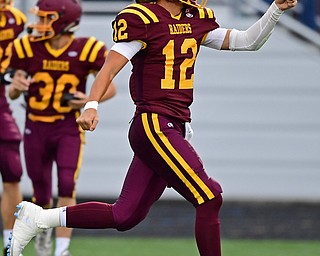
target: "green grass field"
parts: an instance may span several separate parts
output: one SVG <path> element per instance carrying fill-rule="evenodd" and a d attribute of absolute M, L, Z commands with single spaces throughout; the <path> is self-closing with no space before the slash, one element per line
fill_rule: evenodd
<path fill-rule="evenodd" d="M 115 238 L 107 237 L 83 237 L 75 236 L 72 241 L 71 246 L 71 251 L 73 256 L 155 256 L 194 256 L 198 255 L 194 239 L 167 238 L 163 239 L 159 238 L 136 238 L 120 237 Z M 320 256 L 320 241 L 302 241 L 280 240 L 222 240 L 222 248 L 223 256 Z M 33 246 L 33 242 L 31 242 L 24 251 L 23 256 L 34 256 L 35 254 Z"/>

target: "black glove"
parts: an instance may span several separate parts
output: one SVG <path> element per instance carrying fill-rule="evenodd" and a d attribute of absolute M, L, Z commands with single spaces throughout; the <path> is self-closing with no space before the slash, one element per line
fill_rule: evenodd
<path fill-rule="evenodd" d="M 0 74 L 0 84 L 3 85 L 7 85 L 11 84 L 13 78 L 16 70 L 12 69 L 7 69 L 5 72 Z"/>
<path fill-rule="evenodd" d="M 68 101 L 71 100 L 76 99 L 74 100 L 79 100 L 79 98 L 75 97 L 74 94 L 70 93 L 63 93 L 63 95 L 61 99 L 61 106 L 68 106 Z"/>

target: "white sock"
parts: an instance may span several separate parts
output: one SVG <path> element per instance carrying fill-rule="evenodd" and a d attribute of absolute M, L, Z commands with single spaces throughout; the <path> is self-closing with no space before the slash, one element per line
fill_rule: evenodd
<path fill-rule="evenodd" d="M 62 227 L 66 227 L 66 208 L 68 207 L 64 206 L 66 207 L 62 207 L 58 208 L 60 209 L 59 213 L 60 219 L 60 226 Z"/>
<path fill-rule="evenodd" d="M 61 256 L 62 252 L 65 252 L 63 251 L 68 250 L 70 243 L 70 238 L 62 237 L 57 237 L 55 241 L 55 254 L 53 255 L 57 256 Z"/>
<path fill-rule="evenodd" d="M 9 238 L 12 231 L 12 229 L 6 229 L 4 230 L 3 231 L 3 242 L 4 248 L 6 248 L 9 242 Z"/>

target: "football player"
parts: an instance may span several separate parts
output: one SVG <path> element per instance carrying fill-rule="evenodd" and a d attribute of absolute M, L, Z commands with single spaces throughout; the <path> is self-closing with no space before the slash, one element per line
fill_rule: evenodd
<path fill-rule="evenodd" d="M 81 165 L 84 141 L 84 132 L 75 121 L 79 117 L 81 109 L 87 101 L 86 88 L 86 83 L 88 75 L 97 73 L 102 66 L 108 53 L 105 44 L 93 37 L 75 37 L 74 32 L 78 29 L 82 13 L 82 8 L 79 0 L 39 0 L 30 11 L 36 16 L 36 21 L 27 27 L 28 35 L 14 41 L 10 55 L 9 68 L 16 71 L 9 89 L 9 96 L 13 99 L 17 99 L 20 95 L 24 96 L 26 104 L 26 117 L 24 133 L 24 153 L 27 171 L 33 185 L 33 202 L 45 208 L 53 207 L 52 192 L 52 172 L 53 162 L 57 167 L 58 197 L 57 206 L 74 205 L 76 201 L 76 193 L 75 188 Z M 72 229 L 56 228 L 55 256 L 69 256 L 69 246 Z M 52 228 L 36 236 L 35 245 L 37 256 L 51 256 L 52 250 L 52 241 L 51 236 Z M 103 97 L 103 101 L 115 96 L 115 88 L 113 84 Z"/>
<path fill-rule="evenodd" d="M 153 203 L 159 199 L 167 186 L 171 187 L 194 206 L 196 211 L 195 224 L 195 236 L 200 256 L 221 256 L 219 212 L 222 202 L 222 190 L 219 183 L 207 175 L 200 158 L 189 142 L 192 132 L 188 124 L 191 120 L 189 108 L 193 100 L 194 71 L 195 61 L 200 48 L 204 46 L 219 50 L 256 51 L 265 43 L 283 12 L 297 5 L 297 0 L 275 0 L 263 16 L 247 30 L 242 31 L 220 28 L 216 21 L 214 11 L 190 0 L 171 0 L 143 1 L 139 0 L 137 4 L 133 4 L 120 11 L 113 23 L 115 45 L 111 49 L 104 65 L 97 76 L 90 91 L 89 100 L 84 107 L 84 111 L 77 121 L 84 130 L 94 131 L 98 122 L 97 106 L 114 78 L 130 60 L 133 66 L 129 84 L 131 96 L 136 108 L 129 132 L 129 139 L 134 155 L 118 200 L 113 204 L 94 202 L 88 202 L 74 206 L 45 210 L 38 206 L 29 202 L 22 202 L 18 206 L 10 251 L 11 255 L 16 256 L 32 237 L 44 229 L 57 226 L 77 228 L 114 228 L 120 231 L 130 230 L 144 219 Z M 28 224 L 24 219 L 29 216 Z"/>
<path fill-rule="evenodd" d="M 0 120 L 1 124 L 0 135 L 0 170 L 2 178 L 3 188 L 1 199 L 1 213 L 3 229 L 4 255 L 7 255 L 7 251 L 8 239 L 12 230 L 14 222 L 14 218 L 13 214 L 15 210 L 15 204 L 22 200 L 22 194 L 20 188 L 20 181 L 22 174 L 22 167 L 20 157 L 20 149 L 21 135 L 18 127 L 14 119 L 6 97 L 6 92 L 5 85 L 10 83 L 11 76 L 10 72 L 5 73 L 5 69 L 1 67 L 0 78 Z M 26 21 L 26 17 L 21 11 L 14 7 L 12 1 L 6 0 L 0 0 L 0 62 L 1 66 L 5 65 L 7 55 L 9 51 L 10 44 L 24 29 Z"/>

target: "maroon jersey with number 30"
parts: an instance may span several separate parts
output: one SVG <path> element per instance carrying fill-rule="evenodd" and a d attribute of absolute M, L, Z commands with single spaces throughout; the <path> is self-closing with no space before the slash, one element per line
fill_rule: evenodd
<path fill-rule="evenodd" d="M 107 49 L 104 43 L 93 37 L 89 38 L 73 38 L 70 43 L 62 49 L 56 50 L 52 48 L 48 42 L 38 41 L 40 42 L 30 42 L 28 36 L 15 40 L 13 44 L 10 65 L 13 69 L 21 69 L 27 72 L 34 81 L 31 85 L 26 96 L 27 106 L 27 114 L 37 116 L 37 121 L 42 121 L 46 122 L 46 117 L 63 116 L 70 116 L 74 117 L 77 110 L 73 110 L 70 106 L 64 106 L 61 101 L 62 97 L 64 93 L 73 93 L 78 90 L 85 93 L 87 77 L 92 71 L 99 71 L 103 64 L 107 53 Z"/>
<path fill-rule="evenodd" d="M 176 118 L 182 121 L 189 121 L 191 120 L 189 107 L 193 101 L 193 88 L 195 61 L 201 44 L 208 32 L 219 27 L 216 21 L 213 11 L 208 8 L 193 8 L 187 9 L 178 16 L 174 17 L 166 10 L 158 4 L 147 3 L 143 4 L 132 4 L 121 11 L 113 22 L 113 27 L 114 31 L 113 36 L 115 42 L 127 42 L 135 40 L 140 40 L 143 44 L 143 49 L 138 52 L 131 60 L 133 66 L 132 73 L 130 80 L 130 90 L 131 96 L 136 106 L 136 114 L 144 112 L 152 112 Z"/>

